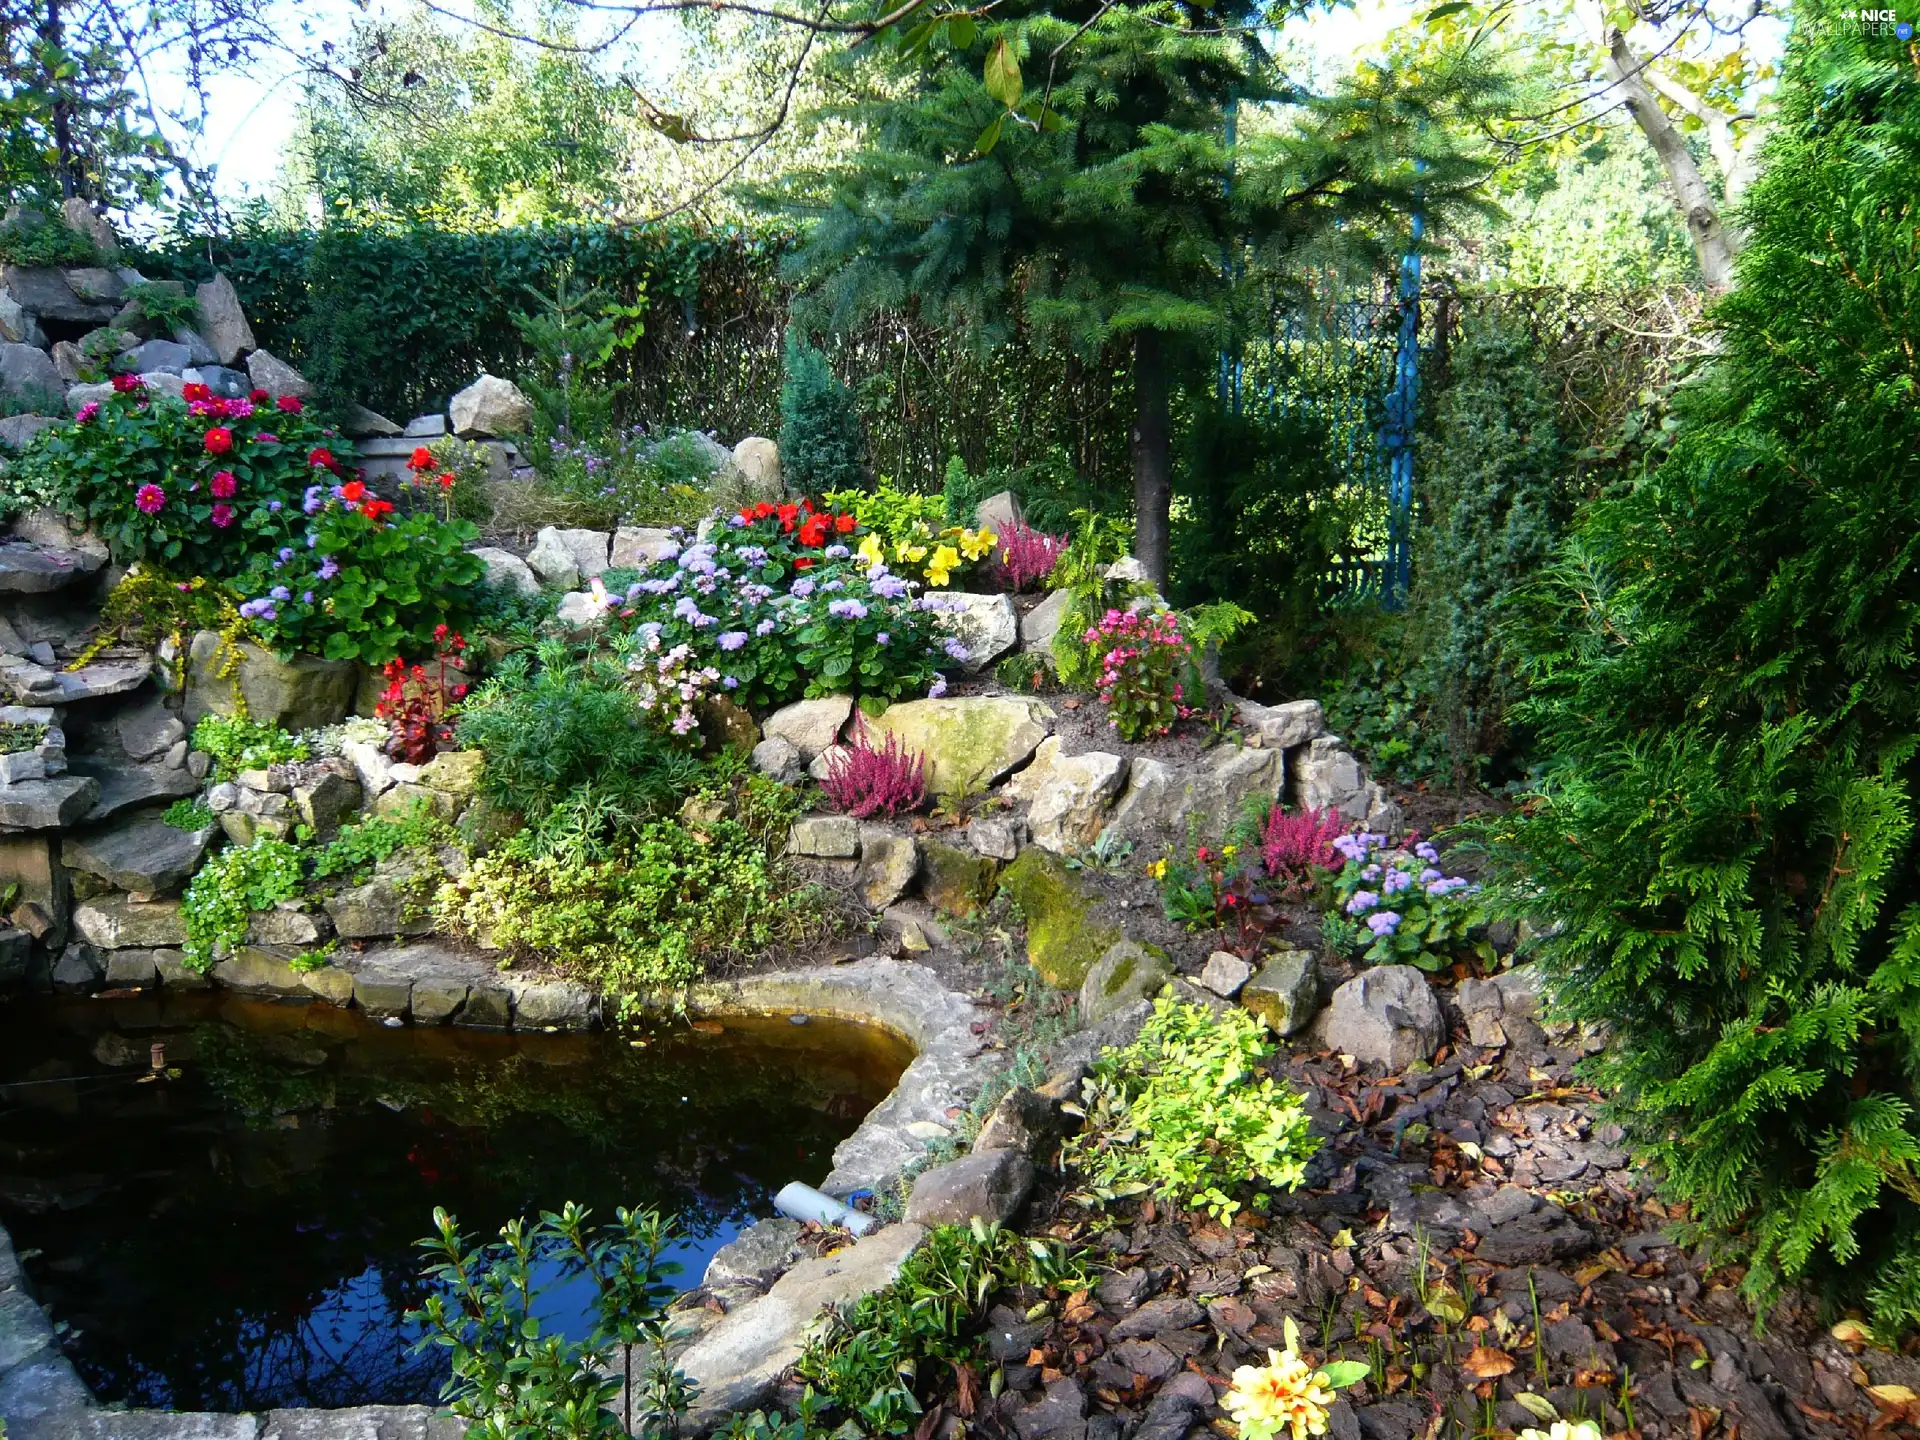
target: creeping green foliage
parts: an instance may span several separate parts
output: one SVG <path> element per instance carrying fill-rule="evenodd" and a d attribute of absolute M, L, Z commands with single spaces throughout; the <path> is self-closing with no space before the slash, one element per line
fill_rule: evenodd
<path fill-rule="evenodd" d="M 1538 796 L 1488 827 L 1497 878 L 1513 911 L 1545 923 L 1538 949 L 1563 1015 L 1609 1026 L 1615 1041 L 1596 1069 L 1638 1146 L 1690 1217 L 1683 1231 L 1745 1266 L 1743 1290 L 1760 1307 L 1796 1283 L 1869 1308 L 1877 1331 L 1920 1325 L 1920 1125 L 1913 1094 L 1920 1063 L 1920 843 L 1912 822 L 1920 752 L 1920 377 L 1914 337 L 1920 334 L 1920 86 L 1905 45 L 1843 24 L 1827 2 L 1797 10 L 1765 170 L 1749 194 L 1738 285 L 1714 310 L 1723 343 L 1713 371 L 1683 399 L 1672 457 L 1631 492 L 1595 503 L 1527 603 L 1514 632 L 1530 697 L 1522 712 L 1551 760 Z"/>
<path fill-rule="evenodd" d="M 184 958 L 188 967 L 205 974 L 227 953 L 245 942 L 251 912 L 269 909 L 299 893 L 303 877 L 303 859 L 299 846 L 264 836 L 249 846 L 232 846 L 213 855 L 192 878 L 182 898 L 181 917 L 185 931 Z"/>
<path fill-rule="evenodd" d="M 216 823 L 217 818 L 212 810 L 202 801 L 196 798 L 175 800 L 162 815 L 164 823 L 174 828 L 191 832 L 210 828 Z"/>
<path fill-rule="evenodd" d="M 244 717 L 209 714 L 196 723 L 192 735 L 192 747 L 211 756 L 214 763 L 212 778 L 217 781 L 226 779 L 239 772 L 309 759 L 309 748 L 303 740 L 269 723 Z"/>
<path fill-rule="evenodd" d="M 1255 1205 L 1265 1209 L 1268 1188 L 1296 1189 L 1303 1181 L 1305 1163 L 1317 1149 L 1301 1099 L 1258 1071 L 1274 1049 L 1259 1021 L 1243 1010 L 1230 1010 L 1217 1017 L 1205 1008 L 1181 1002 L 1163 994 L 1137 1040 L 1123 1049 L 1106 1051 L 1083 1086 L 1085 1130 L 1067 1142 L 1062 1159 L 1080 1175 L 1086 1196 L 1096 1202 L 1150 1191 L 1224 1220 L 1241 1208 L 1235 1192 L 1252 1183 Z"/>
<path fill-rule="evenodd" d="M 796 337 L 788 338 L 784 381 L 780 399 L 781 427 L 779 446 L 783 479 L 790 491 L 812 495 L 855 488 L 863 484 L 865 445 L 857 406 L 850 390 L 834 376 L 823 353 Z"/>

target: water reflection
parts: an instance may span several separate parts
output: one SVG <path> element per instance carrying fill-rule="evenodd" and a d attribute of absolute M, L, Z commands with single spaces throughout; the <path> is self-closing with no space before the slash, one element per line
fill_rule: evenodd
<path fill-rule="evenodd" d="M 506 1218 L 578 1199 L 609 1218 L 615 1205 L 654 1207 L 681 1217 L 680 1283 L 694 1284 L 712 1251 L 767 1210 L 770 1193 L 789 1179 L 823 1179 L 833 1147 L 890 1088 L 909 1057 L 900 1044 L 859 1028 L 819 1021 L 730 1023 L 720 1035 L 664 1030 L 639 1049 L 612 1037 L 490 1035 L 451 1030 L 385 1029 L 350 1012 L 192 996 L 104 1002 L 21 1002 L 0 1006 L 0 1209 L 43 1302 L 72 1329 L 68 1352 L 99 1397 L 145 1407 L 227 1410 L 431 1401 L 445 1373 L 439 1355 L 413 1356 L 403 1313 L 422 1299 L 417 1242 L 438 1203 L 488 1239 Z M 553 1320 L 584 1333 L 585 1285 L 556 1299 Z M 158 1040 L 181 1078 L 147 1083 L 149 1045 Z"/>

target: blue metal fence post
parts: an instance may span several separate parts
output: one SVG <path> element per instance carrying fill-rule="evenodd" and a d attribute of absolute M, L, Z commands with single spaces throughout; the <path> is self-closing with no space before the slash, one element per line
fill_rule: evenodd
<path fill-rule="evenodd" d="M 1404 607 L 1410 586 L 1413 506 L 1413 458 L 1418 399 L 1421 262 L 1419 246 L 1424 234 L 1424 215 L 1417 210 L 1411 217 L 1411 244 L 1401 263 L 1399 292 L 1400 316 L 1394 383 L 1386 409 L 1386 424 L 1380 440 L 1389 453 L 1389 478 L 1388 551 L 1382 581 L 1382 605 L 1392 611 Z"/>

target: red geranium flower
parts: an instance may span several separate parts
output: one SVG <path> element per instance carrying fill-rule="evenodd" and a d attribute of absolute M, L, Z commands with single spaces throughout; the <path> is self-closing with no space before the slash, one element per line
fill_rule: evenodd
<path fill-rule="evenodd" d="M 814 516 L 801 526 L 798 532 L 798 539 L 802 545 L 810 547 L 819 547 L 826 541 L 826 526 L 822 517 Z"/>
<path fill-rule="evenodd" d="M 333 469 L 337 462 L 331 451 L 324 447 L 317 447 L 309 453 L 308 459 L 310 465 L 321 468 Z"/>
<path fill-rule="evenodd" d="M 213 396 L 209 386 L 203 383 L 187 383 L 183 388 L 182 397 L 186 402 L 207 401 L 211 400 Z"/>
<path fill-rule="evenodd" d="M 438 483 L 443 490 L 449 490 L 453 488 L 456 482 L 456 476 L 451 472 L 443 472 L 438 477 Z"/>
<path fill-rule="evenodd" d="M 221 470 L 213 475 L 210 488 L 213 495 L 218 499 L 231 499 L 237 492 L 237 480 L 231 471 Z"/>
<path fill-rule="evenodd" d="M 754 507 L 750 518 L 756 520 L 768 518 L 778 513 L 778 507 L 771 502 L 761 501 Z"/>
<path fill-rule="evenodd" d="M 377 519 L 393 511 L 394 507 L 391 502 L 380 499 L 373 499 L 367 501 L 362 508 L 363 513 L 370 519 Z"/>
<path fill-rule="evenodd" d="M 304 410 L 303 402 L 298 396 L 286 395 L 278 398 L 276 405 L 280 411 L 292 414 L 299 414 Z M 265 400 L 266 392 L 258 390 L 255 394 L 258 400 Z"/>
<path fill-rule="evenodd" d="M 795 570 L 804 570 L 812 568 L 815 562 L 811 557 L 802 557 L 795 559 L 794 564 Z"/>
<path fill-rule="evenodd" d="M 233 435 L 229 428 L 223 426 L 210 428 L 205 434 L 203 443 L 205 450 L 208 454 L 218 455 L 228 453 L 233 447 Z"/>
<path fill-rule="evenodd" d="M 844 535 L 852 532 L 857 526 L 857 519 L 853 514 L 845 513 L 836 517 L 834 523 L 837 533 Z"/>
<path fill-rule="evenodd" d="M 407 463 L 408 468 L 416 472 L 423 472 L 433 468 L 436 463 L 428 447 L 421 446 L 415 448 Z"/>
<path fill-rule="evenodd" d="M 265 403 L 272 398 L 269 391 L 263 388 L 253 388 L 249 393 L 249 399 L 256 404 Z"/>
<path fill-rule="evenodd" d="M 354 480 L 341 487 L 340 494 L 341 498 L 350 503 L 359 503 L 367 498 L 366 486 L 360 480 Z"/>
<path fill-rule="evenodd" d="M 791 503 L 787 503 L 777 506 L 777 512 L 782 530 L 789 533 L 794 530 L 799 512 L 798 506 Z"/>

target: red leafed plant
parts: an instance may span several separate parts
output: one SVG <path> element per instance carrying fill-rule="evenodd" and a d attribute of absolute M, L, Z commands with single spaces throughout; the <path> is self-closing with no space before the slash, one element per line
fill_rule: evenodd
<path fill-rule="evenodd" d="M 1304 888 L 1312 885 L 1319 877 L 1316 872 L 1340 869 L 1341 862 L 1332 842 L 1346 830 L 1340 816 L 1330 808 L 1309 809 L 1297 814 L 1288 814 L 1277 804 L 1270 812 L 1263 831 L 1261 853 L 1267 874 L 1290 885 Z"/>
<path fill-rule="evenodd" d="M 906 749 L 894 734 L 887 734 L 876 749 L 863 723 L 848 743 L 830 752 L 823 786 L 831 803 L 842 812 L 861 820 L 879 815 L 888 817 L 919 808 L 925 801 L 926 758 L 922 753 Z"/>
<path fill-rule="evenodd" d="M 381 672 L 388 683 L 374 714 L 390 724 L 387 753 L 408 764 L 425 764 L 453 740 L 453 728 L 448 716 L 452 708 L 469 689 L 464 667 L 465 638 L 442 624 L 435 629 L 436 653 L 431 663 L 409 665 L 399 657 L 386 663 Z"/>
<path fill-rule="evenodd" d="M 1017 521 L 1002 531 L 992 561 L 992 572 L 996 580 L 1010 591 L 1019 592 L 1048 579 L 1068 546 L 1068 537 L 1045 534 Z"/>

